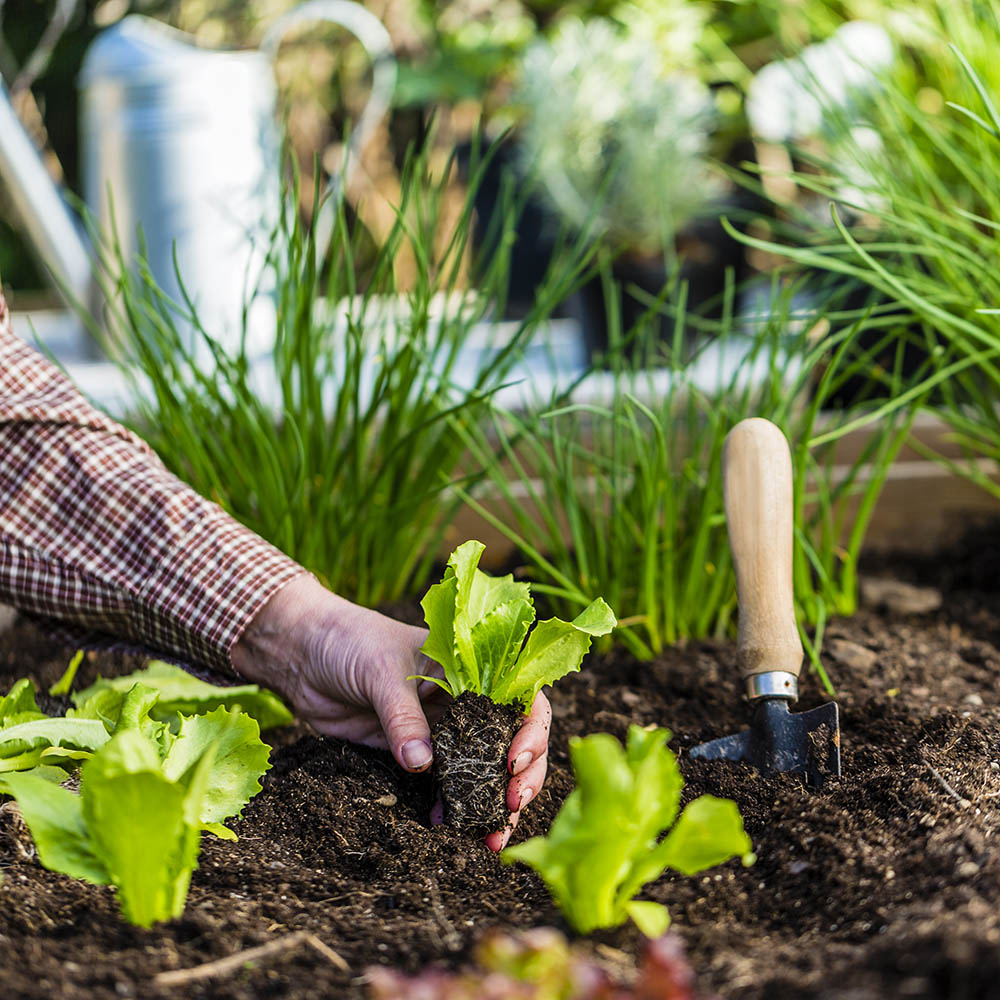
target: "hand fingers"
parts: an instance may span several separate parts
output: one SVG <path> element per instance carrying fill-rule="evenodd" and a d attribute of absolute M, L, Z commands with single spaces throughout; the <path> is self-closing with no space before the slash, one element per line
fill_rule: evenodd
<path fill-rule="evenodd" d="M 498 831 L 490 834 L 484 838 L 484 843 L 490 851 L 497 852 L 501 851 L 507 844 L 513 831 L 517 824 L 519 819 L 519 812 L 512 812 L 507 825 L 503 831 Z"/>
<path fill-rule="evenodd" d="M 547 752 L 548 738 L 551 725 L 551 706 L 544 693 L 539 693 L 536 697 L 530 713 L 513 740 L 508 755 L 508 768 L 513 775 L 521 774 L 536 760 L 545 756 Z"/>
<path fill-rule="evenodd" d="M 545 779 L 547 771 L 547 753 L 535 760 L 524 770 L 512 778 L 508 784 L 506 796 L 506 806 L 512 812 L 518 812 L 531 801 L 540 789 Z"/>
<path fill-rule="evenodd" d="M 423 712 L 414 681 L 400 680 L 381 689 L 372 700 L 393 756 L 404 769 L 413 772 L 423 771 L 430 766 L 432 759 L 429 725 Z"/>

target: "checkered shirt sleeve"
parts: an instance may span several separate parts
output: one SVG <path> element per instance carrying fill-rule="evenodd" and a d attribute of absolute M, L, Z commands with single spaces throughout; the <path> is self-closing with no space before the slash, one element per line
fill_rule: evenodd
<path fill-rule="evenodd" d="M 232 674 L 230 651 L 255 614 L 278 589 L 305 570 L 169 473 L 146 443 L 90 405 L 63 374 L 12 333 L 6 305 L 0 293 L 0 600 L 34 615 L 115 638 L 193 666 Z"/>

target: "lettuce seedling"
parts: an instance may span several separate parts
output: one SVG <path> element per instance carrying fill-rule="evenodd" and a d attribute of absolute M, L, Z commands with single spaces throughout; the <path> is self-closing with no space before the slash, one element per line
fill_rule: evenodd
<path fill-rule="evenodd" d="M 242 713 L 221 708 L 205 715 L 181 719 L 178 735 L 148 717 L 158 693 L 136 684 L 121 702 L 116 731 L 82 765 L 79 795 L 32 773 L 11 773 L 0 778 L 0 790 L 15 797 L 35 842 L 41 862 L 50 869 L 100 885 L 115 885 L 125 919 L 144 927 L 181 915 L 204 829 L 233 840 L 235 836 L 221 821 L 238 813 L 260 788 L 259 779 L 267 769 L 269 748 L 260 741 L 257 721 Z"/>
<path fill-rule="evenodd" d="M 671 734 L 666 729 L 631 725 L 625 749 L 611 734 L 600 733 L 570 740 L 570 752 L 576 783 L 545 837 L 536 837 L 503 851 L 502 861 L 527 863 L 540 874 L 569 923 L 581 933 L 620 925 L 630 917 L 646 936 L 657 937 L 670 926 L 667 908 L 658 903 L 633 899 L 643 885 L 658 878 L 668 868 L 690 875 L 740 855 L 746 865 L 752 864 L 751 844 L 734 801 L 704 795 L 694 800 L 678 815 L 683 780 L 674 755 L 665 745 Z"/>
<path fill-rule="evenodd" d="M 431 586 L 421 602 L 429 633 L 421 651 L 443 667 L 445 679 L 429 678 L 455 697 L 467 691 L 486 696 L 498 704 L 519 704 L 527 713 L 540 688 L 579 668 L 593 638 L 610 633 L 617 624 L 613 611 L 598 597 L 571 622 L 553 618 L 542 622 L 528 635 L 535 613 L 528 583 L 514 581 L 512 575 L 492 578 L 477 567 L 485 545 L 472 539 L 459 546 L 450 556 L 442 582 Z"/>
<path fill-rule="evenodd" d="M 100 678 L 88 687 L 70 696 L 77 710 L 71 710 L 66 715 L 71 716 L 86 712 L 88 703 L 102 692 L 109 690 L 124 693 L 137 683 L 159 691 L 159 698 L 151 712 L 153 718 L 159 721 L 172 722 L 177 714 L 192 715 L 205 713 L 221 706 L 240 709 L 257 720 L 261 730 L 292 724 L 294 719 L 290 711 L 274 693 L 255 684 L 247 684 L 236 686 L 216 686 L 196 678 L 181 668 L 165 662 L 153 660 L 143 669 L 120 677 Z"/>
<path fill-rule="evenodd" d="M 474 952 L 475 965 L 455 972 L 432 966 L 414 975 L 378 964 L 365 970 L 371 1000 L 499 1000 L 695 1000 L 695 974 L 685 955 L 683 944 L 674 933 L 646 941 L 638 968 L 626 971 L 623 965 L 615 967 L 613 975 L 608 963 L 595 956 L 585 942 L 568 942 L 562 934 L 552 928 L 538 927 L 521 932 L 490 931 L 477 945 Z M 623 972 L 625 982 L 617 981 Z"/>
<path fill-rule="evenodd" d="M 38 775 L 58 782 L 65 779 L 66 773 L 58 764 L 72 763 L 88 756 L 109 740 L 109 732 L 102 724 L 92 721 L 49 717 L 39 710 L 35 697 L 35 689 L 30 679 L 22 678 L 15 683 L 8 694 L 0 700 L 0 773 L 34 770 Z"/>
<path fill-rule="evenodd" d="M 137 727 L 160 744 L 163 755 L 167 752 L 165 729 L 176 732 L 183 716 L 202 715 L 220 707 L 236 709 L 257 720 L 260 729 L 288 724 L 295 720 L 276 694 L 254 685 L 219 687 L 197 679 L 176 666 L 154 660 L 146 668 L 118 678 L 99 678 L 93 685 L 71 696 L 76 707 L 69 709 L 64 717 L 50 717 L 39 711 L 32 682 L 27 677 L 17 681 L 0 703 L 0 773 L 26 770 L 59 783 L 67 777 L 63 767 L 80 765 L 121 729 Z M 61 679 L 51 690 L 68 691 L 81 657 L 78 653 Z"/>

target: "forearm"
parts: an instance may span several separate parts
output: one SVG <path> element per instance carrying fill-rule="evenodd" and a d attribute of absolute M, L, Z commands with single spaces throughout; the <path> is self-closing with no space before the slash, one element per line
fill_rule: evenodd
<path fill-rule="evenodd" d="M 217 669 L 230 669 L 230 650 L 259 609 L 285 584 L 304 570 L 167 472 L 151 450 L 135 436 L 90 406 L 60 372 L 12 335 L 0 297 L 0 599 L 29 612 L 129 640 L 159 652 Z"/>

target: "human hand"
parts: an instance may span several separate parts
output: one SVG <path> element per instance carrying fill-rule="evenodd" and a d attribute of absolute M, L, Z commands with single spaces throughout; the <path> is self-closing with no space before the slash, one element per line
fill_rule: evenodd
<path fill-rule="evenodd" d="M 449 696 L 433 682 L 408 680 L 412 675 L 441 676 L 441 667 L 419 652 L 428 632 L 343 600 L 322 586 L 312 576 L 302 575 L 284 586 L 260 611 L 234 646 L 230 657 L 239 675 L 275 690 L 290 703 L 296 715 L 320 733 L 375 747 L 388 748 L 401 766 L 414 773 L 429 768 L 432 758 L 429 725 L 442 715 Z M 486 837 L 486 846 L 495 852 L 505 846 L 523 808 L 540 789 L 547 771 L 547 743 L 552 714 L 546 697 L 539 694 L 525 722 L 512 741 L 507 764 L 512 776 L 507 789 L 507 806 L 511 814 L 507 827 Z"/>

